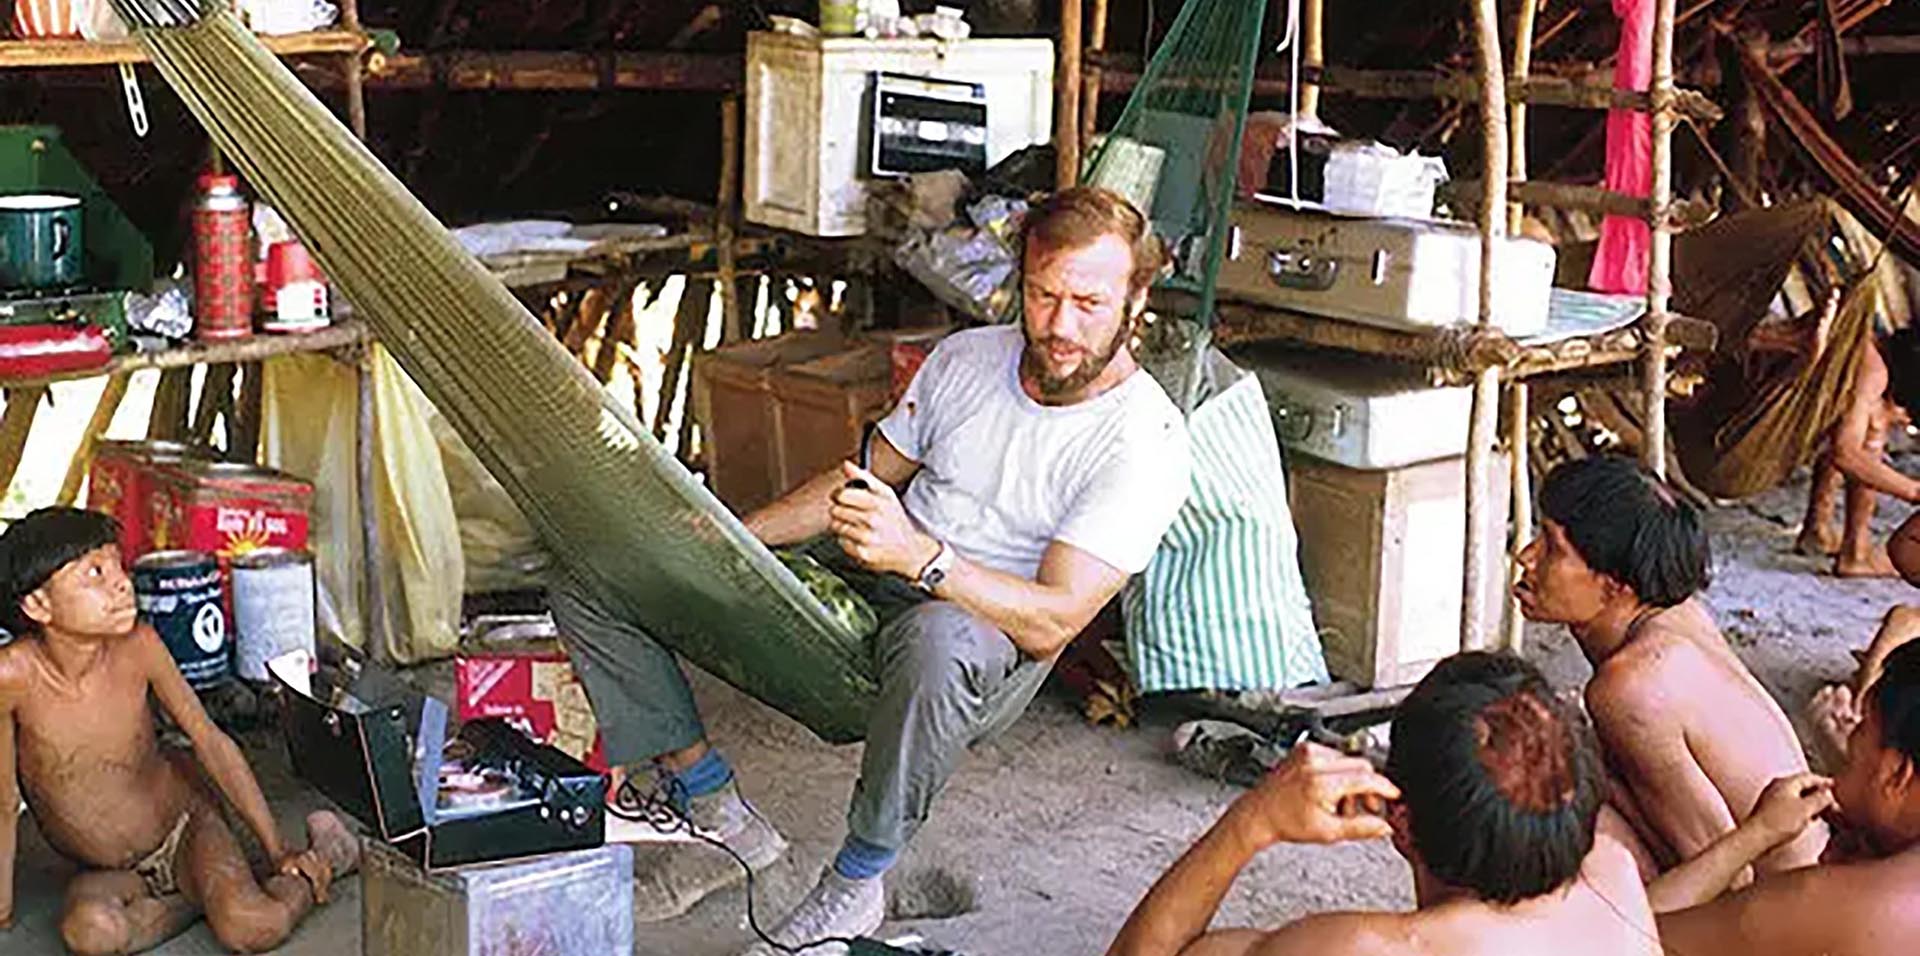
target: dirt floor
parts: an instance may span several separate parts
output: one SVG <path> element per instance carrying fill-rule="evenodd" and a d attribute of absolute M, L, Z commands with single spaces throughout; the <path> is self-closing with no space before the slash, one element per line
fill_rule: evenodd
<path fill-rule="evenodd" d="M 925 830 L 889 880 L 893 920 L 882 936 L 921 935 L 931 947 L 969 954 L 1098 953 L 1147 885 L 1216 817 L 1235 791 L 1176 767 L 1165 758 L 1166 722 L 1125 731 L 1087 726 L 1064 698 L 1049 692 L 1007 736 L 978 750 L 959 770 Z M 1850 671 L 1847 649 L 1864 646 L 1881 614 L 1913 593 L 1906 585 L 1888 581 L 1838 581 L 1823 573 L 1824 562 L 1790 553 L 1806 486 L 1801 483 L 1710 514 L 1717 576 L 1708 600 L 1735 647 L 1793 715 L 1818 685 Z M 823 746 L 798 726 L 708 678 L 697 685 L 714 739 L 734 761 L 747 794 L 794 842 L 793 852 L 756 883 L 757 910 L 767 921 L 804 892 L 840 838 L 844 805 L 856 769 L 857 748 Z M 1404 865 L 1385 843 L 1324 848 L 1279 847 L 1266 853 L 1241 877 L 1221 914 L 1224 923 L 1267 925 L 1326 908 L 1406 907 L 1411 894 Z M 53 857 L 29 825 L 23 827 L 17 926 L 0 937 L 0 952 L 59 953 L 54 916 L 70 868 Z M 749 938 L 741 886 L 714 895 L 681 919 L 641 928 L 636 953 L 717 956 L 736 952 Z M 296 955 L 358 952 L 360 889 L 356 877 L 344 885 L 335 904 L 317 913 L 283 952 Z M 321 800 L 290 777 L 284 753 L 269 734 L 245 741 L 282 819 L 290 824 Z M 1528 629 L 1529 653 L 1565 684 L 1585 680 L 1587 667 L 1566 635 L 1536 627 Z M 218 951 L 202 926 L 158 950 L 172 956 Z M 1903 517 L 1904 508 L 1882 508 L 1882 533 Z"/>

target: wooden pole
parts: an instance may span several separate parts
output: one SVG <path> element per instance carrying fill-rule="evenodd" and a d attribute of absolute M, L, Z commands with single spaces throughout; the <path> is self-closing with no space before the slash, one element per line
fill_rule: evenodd
<path fill-rule="evenodd" d="M 1053 139 L 1056 152 L 1056 189 L 1067 189 L 1077 184 L 1080 170 L 1080 124 L 1078 119 L 1082 88 L 1082 0 L 1061 0 L 1060 31 L 1057 43 L 1056 96 Z"/>
<path fill-rule="evenodd" d="M 155 390 L 146 437 L 151 440 L 182 440 L 186 437 L 192 388 L 193 367 L 176 367 L 162 370 L 160 380 Z"/>
<path fill-rule="evenodd" d="M 364 50 L 356 50 L 346 56 L 343 65 L 345 92 L 349 126 L 357 138 L 364 141 L 366 134 L 366 118 L 364 92 Z M 340 21 L 343 29 L 359 35 L 363 31 L 360 21 L 357 0 L 342 0 Z"/>
<path fill-rule="evenodd" d="M 1080 136 L 1079 143 L 1083 156 L 1091 151 L 1093 140 L 1097 132 L 1099 110 L 1103 80 L 1100 68 L 1096 63 L 1086 63 L 1083 70 L 1082 104 L 1080 111 Z M 1090 50 L 1101 51 L 1105 49 L 1107 40 L 1108 0 L 1092 0 L 1088 44 Z"/>
<path fill-rule="evenodd" d="M 1520 0 L 1514 43 L 1514 57 L 1510 72 L 1515 85 L 1524 85 L 1529 75 L 1534 42 L 1533 38 L 1538 9 L 1538 0 Z M 1509 179 L 1515 182 L 1524 182 L 1527 178 L 1527 105 L 1524 100 L 1515 100 L 1510 108 Z M 1524 222 L 1524 207 L 1518 202 L 1509 207 L 1507 227 L 1510 233 L 1519 234 Z"/>
<path fill-rule="evenodd" d="M 730 96 L 723 99 L 721 113 L 721 165 L 715 231 L 722 318 L 722 343 L 741 342 L 748 333 L 743 327 L 743 312 L 738 292 L 735 236 L 740 190 L 739 183 L 741 120 L 739 97 Z"/>
<path fill-rule="evenodd" d="M 1318 72 L 1324 65 L 1324 10 L 1325 0 L 1303 0 L 1300 13 L 1301 45 L 1301 61 L 1302 73 L 1308 76 L 1319 76 Z M 1317 82 L 1303 82 L 1298 106 L 1302 115 L 1317 118 L 1322 88 Z"/>
<path fill-rule="evenodd" d="M 127 392 L 131 373 L 120 373 L 108 377 L 105 387 L 90 419 L 82 434 L 81 441 L 70 462 L 70 466 L 56 500 L 57 506 L 70 507 L 78 500 L 80 489 L 90 468 L 95 446 L 110 425 Z"/>
<path fill-rule="evenodd" d="M 1643 463 L 1658 475 L 1666 476 L 1666 448 L 1668 439 L 1665 396 L 1668 367 L 1666 348 L 1669 302 L 1671 291 L 1672 235 L 1666 211 L 1673 197 L 1672 145 L 1675 117 L 1670 108 L 1674 95 L 1673 39 L 1675 20 L 1675 0 L 1656 0 L 1650 92 L 1652 110 L 1650 160 L 1651 241 L 1648 265 L 1647 314 L 1642 325 L 1645 338 L 1643 394 L 1645 406 L 1645 427 L 1641 453 Z"/>
<path fill-rule="evenodd" d="M 373 346 L 362 351 L 356 366 L 357 406 L 355 460 L 356 475 L 355 494 L 361 524 L 363 649 L 377 664 L 390 665 L 394 663 L 393 647 L 386 634 L 387 617 L 378 500 L 374 467 L 377 423 L 374 409 Z"/>
<path fill-rule="evenodd" d="M 1511 543 L 1509 560 L 1504 563 L 1509 575 L 1509 595 L 1518 571 L 1517 555 L 1530 543 L 1533 521 L 1532 507 L 1529 387 L 1523 380 L 1508 383 L 1509 419 L 1508 451 L 1511 467 Z M 1524 620 L 1517 600 L 1509 597 L 1506 603 L 1506 618 L 1503 650 L 1518 655 L 1524 650 Z"/>
<path fill-rule="evenodd" d="M 1480 371 L 1475 378 L 1466 466 L 1466 524 L 1460 634 L 1463 649 L 1476 650 L 1491 646 L 1486 605 L 1491 552 L 1489 526 L 1495 444 L 1498 438 L 1498 406 L 1501 369 L 1496 365 Z M 1483 328 L 1492 325 L 1495 248 L 1504 233 L 1507 184 L 1508 139 L 1505 85 L 1497 19 L 1499 0 L 1475 0 L 1473 5 L 1477 63 L 1483 95 L 1479 103 L 1483 128 L 1483 189 L 1478 223 L 1481 237 L 1477 319 Z"/>
<path fill-rule="evenodd" d="M 41 404 L 45 401 L 48 391 L 46 385 L 6 389 L 4 414 L 0 414 L 0 497 L 8 490 L 21 462 L 32 425 Z"/>

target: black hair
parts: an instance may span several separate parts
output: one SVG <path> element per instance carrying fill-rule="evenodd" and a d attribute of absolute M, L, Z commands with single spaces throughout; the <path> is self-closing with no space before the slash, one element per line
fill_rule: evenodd
<path fill-rule="evenodd" d="M 1880 342 L 1881 353 L 1888 372 L 1887 396 L 1916 419 L 1920 419 L 1920 329 L 1910 326 L 1895 331 Z"/>
<path fill-rule="evenodd" d="M 1882 673 L 1869 692 L 1881 721 L 1883 746 L 1896 750 L 1920 765 L 1920 642 L 1910 642 L 1895 649 L 1884 661 Z"/>
<path fill-rule="evenodd" d="M 103 546 L 119 543 L 120 525 L 109 515 L 75 508 L 51 507 L 35 510 L 0 533 L 0 625 L 17 637 L 37 631 L 39 626 L 28 617 L 21 606 L 24 599 L 45 584 L 60 568 Z"/>
<path fill-rule="evenodd" d="M 1428 871 L 1447 884 L 1471 890 L 1490 902 L 1510 904 L 1549 892 L 1575 877 L 1593 844 L 1598 811 L 1604 795 L 1598 754 L 1580 712 L 1556 696 L 1535 666 L 1509 655 L 1470 651 L 1442 660 L 1400 705 L 1391 729 L 1392 740 L 1386 771 L 1400 789 L 1408 814 L 1413 844 Z"/>
<path fill-rule="evenodd" d="M 1699 514 L 1666 483 L 1632 459 L 1614 454 L 1564 462 L 1549 473 L 1540 492 L 1541 514 L 1562 527 L 1571 543 L 1590 567 L 1632 588 L 1639 600 L 1660 608 L 1676 606 L 1707 587 L 1711 578 L 1711 547 Z"/>

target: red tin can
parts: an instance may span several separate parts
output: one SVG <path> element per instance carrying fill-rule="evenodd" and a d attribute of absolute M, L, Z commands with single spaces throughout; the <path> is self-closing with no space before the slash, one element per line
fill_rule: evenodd
<path fill-rule="evenodd" d="M 147 517 L 150 474 L 154 469 L 192 460 L 212 461 L 212 454 L 206 449 L 177 442 L 108 440 L 100 442 L 95 446 L 89 473 L 87 502 L 89 509 L 112 515 L 121 526 L 120 546 L 123 563 L 129 567 L 151 549 L 147 526 Z"/>
<path fill-rule="evenodd" d="M 305 550 L 309 543 L 309 520 L 313 491 L 309 481 L 258 466 L 220 462 L 184 462 L 152 470 L 147 499 L 146 525 L 150 549 L 189 549 L 215 554 L 224 570 L 232 558 L 266 547 Z"/>
<path fill-rule="evenodd" d="M 203 340 L 230 340 L 252 335 L 255 276 L 250 204 L 240 190 L 237 176 L 207 173 L 198 178 L 198 195 L 193 212 L 195 319 L 196 336 Z"/>

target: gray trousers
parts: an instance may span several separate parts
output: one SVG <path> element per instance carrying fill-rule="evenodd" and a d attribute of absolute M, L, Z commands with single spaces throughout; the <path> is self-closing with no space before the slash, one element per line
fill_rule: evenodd
<path fill-rule="evenodd" d="M 1000 630 L 954 603 L 932 600 L 902 580 L 859 569 L 828 538 L 802 547 L 869 600 L 883 623 L 871 643 L 880 692 L 868 722 L 860 774 L 848 812 L 848 832 L 865 843 L 894 850 L 904 847 L 925 819 L 934 800 L 967 748 L 1004 730 L 1018 718 L 1043 682 L 1050 664 L 1025 657 Z M 593 706 L 609 764 L 634 765 L 695 744 L 706 735 L 679 661 L 638 624 L 605 608 L 561 575 L 550 582 L 549 597 L 560 637 Z"/>

